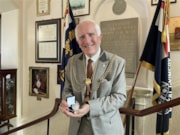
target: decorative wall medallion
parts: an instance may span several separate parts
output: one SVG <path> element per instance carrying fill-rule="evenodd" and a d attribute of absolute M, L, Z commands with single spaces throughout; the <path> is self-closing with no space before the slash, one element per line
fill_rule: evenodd
<path fill-rule="evenodd" d="M 114 14 L 120 15 L 121 14 L 125 11 L 126 7 L 126 5 L 127 5 L 125 0 L 115 0 L 115 2 L 112 8 Z"/>

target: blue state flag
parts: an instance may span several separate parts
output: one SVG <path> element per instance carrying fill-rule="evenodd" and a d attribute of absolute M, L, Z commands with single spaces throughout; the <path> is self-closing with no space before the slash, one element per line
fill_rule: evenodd
<path fill-rule="evenodd" d="M 153 105 L 155 105 L 167 102 L 171 100 L 172 98 L 172 94 L 171 73 L 170 52 L 169 32 L 168 28 L 169 14 L 169 0 L 159 0 L 155 13 L 151 26 L 146 42 L 142 55 L 140 59 L 141 63 L 141 65 L 154 72 L 153 89 L 153 97 L 152 102 L 153 100 Z M 169 135 L 169 121 L 171 117 L 172 111 L 171 107 L 166 109 L 166 110 L 157 113 L 156 128 L 156 134 L 159 135 L 163 133 L 165 135 Z"/>
<path fill-rule="evenodd" d="M 81 52 L 81 48 L 80 50 L 78 43 L 76 42 L 75 35 L 75 29 L 76 25 L 73 15 L 70 4 L 68 3 L 66 8 L 65 15 L 64 27 L 65 41 L 64 40 L 65 44 L 64 47 L 62 51 L 62 63 L 60 69 L 61 67 L 60 72 L 61 70 L 60 76 L 60 80 L 61 88 L 60 86 L 61 92 L 61 98 L 62 96 L 62 91 L 64 87 L 65 76 L 64 75 L 65 71 L 65 67 L 67 64 L 69 58 L 75 54 L 77 54 Z"/>

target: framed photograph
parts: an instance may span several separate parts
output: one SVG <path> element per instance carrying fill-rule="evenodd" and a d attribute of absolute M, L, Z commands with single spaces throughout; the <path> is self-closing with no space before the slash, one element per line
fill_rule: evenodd
<path fill-rule="evenodd" d="M 88 15 L 90 14 L 90 0 L 69 0 L 71 7 L 74 17 Z M 63 0 L 63 9 L 62 7 L 63 11 L 62 10 L 63 15 L 62 16 L 64 17 L 66 9 L 66 8 L 68 5 L 68 0 Z"/>
<path fill-rule="evenodd" d="M 37 16 L 42 16 L 51 14 L 50 13 L 50 0 L 35 0 L 37 1 L 36 6 L 37 4 Z"/>
<path fill-rule="evenodd" d="M 159 0 L 151 0 L 151 5 L 157 5 Z M 170 0 L 170 3 L 176 3 L 177 0 Z"/>
<path fill-rule="evenodd" d="M 47 67 L 29 67 L 30 78 L 29 79 L 30 83 L 29 81 L 30 86 L 29 89 L 29 94 L 30 96 L 34 96 L 48 98 L 49 96 L 49 68 Z"/>
<path fill-rule="evenodd" d="M 59 63 L 61 58 L 60 56 L 61 51 L 60 42 L 61 34 L 60 36 L 61 26 L 61 20 L 59 19 L 51 19 L 53 20 L 49 20 L 37 21 L 35 22 L 36 32 L 35 31 L 36 41 L 35 54 L 36 62 L 39 63 Z"/>

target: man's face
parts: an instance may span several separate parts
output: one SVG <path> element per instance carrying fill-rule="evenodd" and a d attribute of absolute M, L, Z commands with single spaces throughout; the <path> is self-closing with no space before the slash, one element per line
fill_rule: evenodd
<path fill-rule="evenodd" d="M 79 45 L 79 46 L 84 53 L 90 57 L 96 54 L 100 46 L 101 42 L 101 35 L 98 36 L 96 31 L 95 26 L 92 22 L 87 21 L 82 23 L 81 23 L 78 28 L 77 31 L 78 34 L 76 35 L 78 36 L 77 41 Z"/>

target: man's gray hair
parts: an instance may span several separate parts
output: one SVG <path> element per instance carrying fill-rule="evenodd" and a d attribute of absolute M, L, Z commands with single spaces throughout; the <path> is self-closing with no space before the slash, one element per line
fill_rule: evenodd
<path fill-rule="evenodd" d="M 77 28 L 78 30 L 79 24 L 81 24 L 83 22 L 92 22 L 95 26 L 96 31 L 98 36 L 102 35 L 101 34 L 101 29 L 99 25 L 100 24 L 97 24 L 94 20 L 88 19 L 89 20 L 85 19 L 87 20 L 83 20 L 76 26 L 75 31 L 75 36 L 78 41 L 78 33 Z"/>

